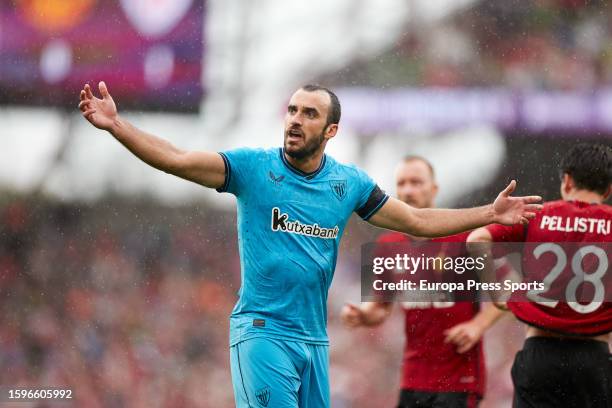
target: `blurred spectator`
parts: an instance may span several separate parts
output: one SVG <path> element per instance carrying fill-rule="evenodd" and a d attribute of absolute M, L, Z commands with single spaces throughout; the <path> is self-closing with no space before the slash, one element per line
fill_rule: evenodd
<path fill-rule="evenodd" d="M 567 0 L 531 0 L 519 1 L 490 0 L 478 2 L 441 22 L 425 26 L 419 21 L 409 21 L 396 45 L 384 54 L 368 61 L 359 61 L 327 81 L 340 85 L 362 84 L 365 77 L 374 86 L 384 87 L 407 86 L 507 86 L 519 89 L 532 89 L 587 90 L 612 84 L 612 10 L 605 1 Z"/>

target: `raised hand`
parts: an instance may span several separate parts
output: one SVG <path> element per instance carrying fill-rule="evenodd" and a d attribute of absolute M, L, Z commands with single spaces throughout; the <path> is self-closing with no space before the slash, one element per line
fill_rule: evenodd
<path fill-rule="evenodd" d="M 542 210 L 542 205 L 538 204 L 543 199 L 539 196 L 535 196 L 513 197 L 509 195 L 516 189 L 516 181 L 512 180 L 508 186 L 497 197 L 493 204 L 494 222 L 506 225 L 512 225 L 520 223 L 527 224 L 529 220 L 535 217 L 537 211 Z"/>
<path fill-rule="evenodd" d="M 99 82 L 99 89 L 102 99 L 96 97 L 93 93 L 89 84 L 86 84 L 80 94 L 80 98 L 79 109 L 81 110 L 82 114 L 91 124 L 100 129 L 109 130 L 115 122 L 118 116 L 116 106 L 104 82 Z"/>

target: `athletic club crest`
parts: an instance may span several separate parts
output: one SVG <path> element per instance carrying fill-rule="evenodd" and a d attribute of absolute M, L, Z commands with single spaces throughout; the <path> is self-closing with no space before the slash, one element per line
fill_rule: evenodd
<path fill-rule="evenodd" d="M 346 180 L 333 180 L 329 182 L 332 191 L 338 200 L 341 201 L 346 197 L 347 188 L 347 184 Z"/>
<path fill-rule="evenodd" d="M 270 390 L 267 386 L 263 388 L 256 391 L 255 395 L 258 402 L 261 406 L 266 407 L 267 407 L 270 400 Z"/>

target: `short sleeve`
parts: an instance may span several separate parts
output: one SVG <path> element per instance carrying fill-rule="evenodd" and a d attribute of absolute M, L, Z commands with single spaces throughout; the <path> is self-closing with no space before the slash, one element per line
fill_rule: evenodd
<path fill-rule="evenodd" d="M 516 224 L 511 226 L 507 226 L 499 224 L 492 224 L 486 227 L 491 235 L 494 242 L 524 242 L 526 235 L 526 226 L 521 224 Z"/>
<path fill-rule="evenodd" d="M 356 169 L 357 173 L 357 180 L 359 187 L 357 205 L 354 211 L 364 220 L 366 221 L 376 213 L 390 197 L 363 171 L 359 169 Z"/>
<path fill-rule="evenodd" d="M 240 148 L 221 152 L 219 152 L 224 161 L 225 167 L 225 177 L 224 184 L 216 190 L 219 192 L 227 192 L 237 196 L 240 195 L 247 185 L 249 171 L 252 171 L 253 167 L 255 164 L 258 150 L 250 148 Z"/>

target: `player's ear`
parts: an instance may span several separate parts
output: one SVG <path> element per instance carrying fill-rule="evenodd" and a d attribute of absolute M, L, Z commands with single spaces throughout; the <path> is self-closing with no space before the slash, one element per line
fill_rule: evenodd
<path fill-rule="evenodd" d="M 439 188 L 438 184 L 434 181 L 432 188 L 432 201 L 434 201 L 437 196 L 438 192 L 439 192 Z"/>
<path fill-rule="evenodd" d="M 572 178 L 569 174 L 565 173 L 564 173 L 562 177 L 561 189 L 562 195 L 571 193 L 574 187 L 574 182 Z"/>
<path fill-rule="evenodd" d="M 328 124 L 324 132 L 326 138 L 329 139 L 333 138 L 337 133 L 338 129 L 338 124 Z"/>

